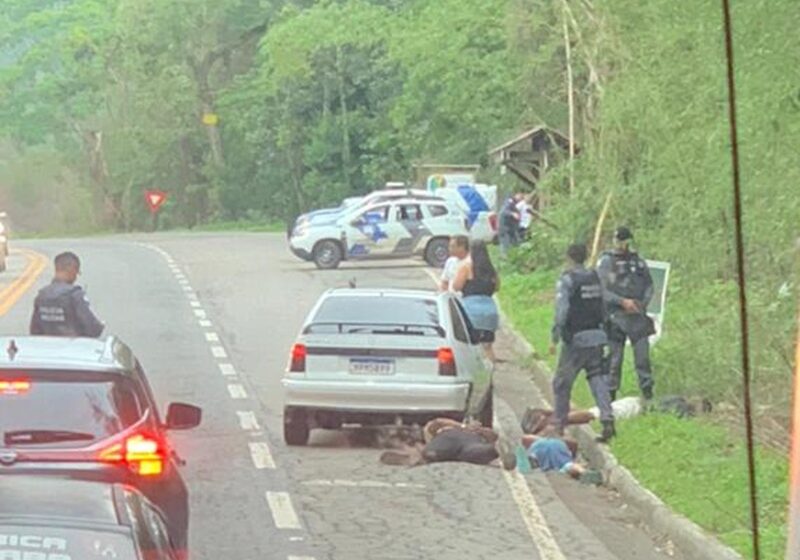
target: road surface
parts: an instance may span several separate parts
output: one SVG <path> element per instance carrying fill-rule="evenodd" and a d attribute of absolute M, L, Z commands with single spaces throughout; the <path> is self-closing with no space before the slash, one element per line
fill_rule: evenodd
<path fill-rule="evenodd" d="M 433 287 L 428 271 L 418 261 L 388 261 L 364 264 L 346 263 L 337 271 L 319 271 L 288 254 L 283 236 L 264 234 L 167 234 L 150 236 L 20 242 L 14 245 L 50 257 L 63 250 L 75 250 L 84 261 L 81 279 L 97 313 L 108 323 L 108 329 L 131 345 L 148 374 L 161 405 L 180 400 L 204 407 L 203 427 L 172 436 L 186 462 L 185 475 L 191 491 L 191 544 L 193 560 L 358 560 L 477 559 L 530 560 L 666 559 L 668 546 L 638 526 L 636 516 L 607 491 L 579 485 L 560 476 L 506 474 L 498 469 L 460 464 L 442 464 L 408 469 L 383 466 L 367 433 L 356 431 L 315 433 L 308 448 L 288 448 L 283 444 L 281 379 L 290 347 L 308 310 L 324 289 L 344 286 L 354 277 L 360 287 Z M 0 322 L 1 335 L 26 333 L 34 291 L 49 280 L 49 268 L 26 290 L 5 288 L 27 269 L 29 277 L 35 253 L 15 253 L 0 281 L 0 299 L 13 300 Z M 509 371 L 499 387 L 498 417 L 509 432 L 517 421 L 506 400 L 525 404 L 520 372 Z"/>

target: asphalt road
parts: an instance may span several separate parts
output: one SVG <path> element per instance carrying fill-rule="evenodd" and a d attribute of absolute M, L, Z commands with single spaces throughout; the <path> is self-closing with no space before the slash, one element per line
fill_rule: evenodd
<path fill-rule="evenodd" d="M 411 469 L 387 467 L 378 462 L 379 449 L 360 431 L 317 433 L 308 448 L 286 448 L 281 437 L 282 392 L 280 383 L 290 347 L 308 310 L 325 288 L 346 286 L 353 277 L 360 287 L 378 286 L 432 288 L 432 280 L 420 261 L 399 261 L 345 265 L 337 271 L 321 272 L 289 255 L 281 235 L 231 234 L 172 235 L 17 243 L 50 257 L 62 250 L 75 250 L 83 259 L 82 285 L 86 286 L 93 306 L 112 332 L 131 345 L 146 370 L 160 402 L 183 401 L 204 407 L 204 426 L 192 432 L 174 434 L 173 439 L 186 462 L 185 475 L 191 491 L 191 544 L 193 560 L 246 560 L 287 559 L 301 560 L 532 559 L 661 559 L 670 557 L 617 499 L 604 490 L 585 487 L 559 476 L 505 474 L 498 469 L 460 464 L 433 465 Z M 49 270 L 0 321 L 0 334 L 26 333 L 34 290 L 49 280 Z M 498 414 L 507 430 L 514 431 L 514 410 L 506 401 L 524 406 L 525 394 L 510 372 L 501 385 Z M 22 267 L 16 254 L 2 282 Z"/>

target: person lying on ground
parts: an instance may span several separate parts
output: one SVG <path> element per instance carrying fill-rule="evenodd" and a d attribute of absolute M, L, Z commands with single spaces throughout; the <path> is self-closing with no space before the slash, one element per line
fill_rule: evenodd
<path fill-rule="evenodd" d="M 550 427 L 539 435 L 526 434 L 522 436 L 521 443 L 527 454 L 532 466 L 544 472 L 556 471 L 567 475 L 586 484 L 602 484 L 602 476 L 600 472 L 588 468 L 577 460 L 577 444 L 565 438 L 559 437 L 554 428 Z"/>
<path fill-rule="evenodd" d="M 667 396 L 659 399 L 657 403 L 650 403 L 647 407 L 640 397 L 627 397 L 617 400 L 611 403 L 615 419 L 631 419 L 646 411 L 650 411 L 673 414 L 680 418 L 692 417 L 700 413 L 708 413 L 713 409 L 709 399 L 690 399 L 678 396 Z M 532 407 L 527 409 L 522 418 L 521 425 L 523 432 L 527 434 L 539 434 L 548 428 L 553 422 L 554 410 Z M 572 410 L 568 416 L 568 425 L 574 425 L 588 424 L 599 419 L 600 415 L 598 408 L 594 407 L 586 410 Z"/>
<path fill-rule="evenodd" d="M 423 442 L 414 446 L 404 445 L 399 449 L 384 452 L 380 459 L 383 464 L 411 466 L 441 462 L 464 462 L 481 465 L 504 466 L 508 471 L 516 466 L 516 459 L 510 443 L 492 430 L 476 422 L 470 423 L 463 423 L 447 418 L 437 418 L 427 423 L 423 430 Z"/>

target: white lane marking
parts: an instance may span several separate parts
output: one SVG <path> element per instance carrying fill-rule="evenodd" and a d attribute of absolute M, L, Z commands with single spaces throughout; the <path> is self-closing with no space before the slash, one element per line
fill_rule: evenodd
<path fill-rule="evenodd" d="M 244 386 L 240 384 L 228 384 L 228 390 L 231 398 L 239 400 L 248 398 L 248 394 Z"/>
<path fill-rule="evenodd" d="M 526 480 L 519 472 L 503 470 L 503 476 L 510 490 L 533 542 L 539 551 L 539 557 L 551 560 L 566 560 L 566 559 L 551 531 L 544 516 L 535 500 Z M 495 429 L 501 437 L 506 437 L 506 433 L 496 413 L 494 419 Z M 434 283 L 439 284 L 439 279 L 433 270 L 425 269 Z"/>
<path fill-rule="evenodd" d="M 184 278 L 178 280 L 179 285 L 183 286 L 184 287 L 190 286 L 188 279 Z"/>
<path fill-rule="evenodd" d="M 215 342 L 215 343 L 219 342 L 219 337 L 217 333 L 213 332 L 206 332 L 205 335 L 207 341 L 210 342 Z"/>
<path fill-rule="evenodd" d="M 252 460 L 256 469 L 276 469 L 276 465 L 267 444 L 263 442 L 252 442 L 249 444 Z"/>
<path fill-rule="evenodd" d="M 335 479 L 337 480 L 320 479 L 316 480 L 310 480 L 302 482 L 303 485 L 310 486 L 335 487 L 362 488 L 386 488 L 409 489 L 426 489 L 425 485 L 414 483 L 405 483 L 401 482 L 395 483 L 380 481 L 366 480 L 358 481 Z"/>
<path fill-rule="evenodd" d="M 194 293 L 194 289 L 191 286 L 187 285 L 185 286 L 183 286 L 183 290 L 189 294 Z"/>
<path fill-rule="evenodd" d="M 199 318 L 200 319 L 206 319 L 207 317 L 207 313 L 205 310 L 201 309 L 195 309 L 194 312 L 195 316 Z"/>
<path fill-rule="evenodd" d="M 212 323 L 210 320 L 206 319 L 202 319 L 200 320 L 199 321 L 199 325 L 204 328 L 208 328 L 212 327 Z"/>
<path fill-rule="evenodd" d="M 305 556 L 290 556 L 286 559 L 289 560 L 317 560 L 313 557 Z"/>
<path fill-rule="evenodd" d="M 219 366 L 220 372 L 225 376 L 236 376 L 237 374 L 235 368 L 232 364 L 228 363 L 220 363 Z"/>
<path fill-rule="evenodd" d="M 551 560 L 566 560 L 543 514 L 539 508 L 525 478 L 517 470 L 509 471 L 503 470 L 503 476 L 511 492 L 532 540 L 539 552 L 539 557 Z M 494 422 L 495 429 L 501 437 L 506 437 L 506 433 L 499 419 L 495 413 Z"/>
<path fill-rule="evenodd" d="M 195 302 L 199 301 L 199 299 L 195 292 L 191 291 L 190 291 L 186 293 L 188 300 Z"/>
<path fill-rule="evenodd" d="M 288 493 L 284 492 L 266 492 L 266 498 L 269 506 L 277 529 L 297 530 L 301 529 L 300 521 L 295 510 Z"/>
<path fill-rule="evenodd" d="M 227 353 L 223 347 L 221 346 L 212 346 L 211 349 L 212 355 L 216 358 L 220 359 L 224 359 L 228 357 Z"/>
<path fill-rule="evenodd" d="M 190 298 L 190 306 L 194 308 L 199 308 L 201 307 L 201 303 L 197 300 L 191 300 Z"/>
<path fill-rule="evenodd" d="M 246 431 L 256 431 L 260 430 L 260 426 L 254 412 L 250 411 L 237 411 L 241 428 Z"/>

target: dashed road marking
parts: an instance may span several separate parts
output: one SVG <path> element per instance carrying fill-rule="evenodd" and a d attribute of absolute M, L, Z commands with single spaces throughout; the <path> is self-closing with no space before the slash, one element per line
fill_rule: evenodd
<path fill-rule="evenodd" d="M 191 300 L 190 298 L 190 306 L 194 308 L 200 308 L 201 306 L 201 302 L 200 304 L 199 300 Z"/>
<path fill-rule="evenodd" d="M 237 411 L 241 428 L 246 431 L 257 431 L 261 429 L 257 419 L 254 412 L 250 411 Z"/>
<path fill-rule="evenodd" d="M 200 319 L 206 319 L 207 317 L 207 313 L 205 310 L 201 309 L 195 309 L 194 312 L 195 316 Z"/>
<path fill-rule="evenodd" d="M 276 465 L 269 448 L 267 444 L 263 442 L 252 442 L 249 444 L 252 460 L 256 469 L 275 469 Z"/>
<path fill-rule="evenodd" d="M 300 521 L 295 510 L 288 493 L 284 492 L 266 492 L 266 498 L 271 511 L 276 528 L 280 529 L 297 530 L 301 529 Z"/>
<path fill-rule="evenodd" d="M 317 560 L 313 557 L 305 556 L 290 556 L 286 559 L 289 560 Z"/>
<path fill-rule="evenodd" d="M 213 342 L 218 343 L 219 341 L 219 337 L 217 333 L 215 332 L 206 332 L 205 335 L 207 341 L 209 342 Z"/>
<path fill-rule="evenodd" d="M 228 363 L 220 363 L 219 366 L 220 372 L 225 376 L 236 376 L 237 374 L 235 368 L 232 364 Z"/>
<path fill-rule="evenodd" d="M 212 323 L 210 320 L 206 319 L 202 319 L 200 320 L 199 321 L 199 325 L 204 328 L 208 328 L 212 327 Z"/>
<path fill-rule="evenodd" d="M 239 400 L 248 398 L 248 394 L 244 386 L 240 384 L 228 384 L 228 390 L 231 398 Z"/>
<path fill-rule="evenodd" d="M 220 359 L 224 359 L 228 357 L 226 350 L 221 346 L 212 346 L 211 349 L 212 355 L 216 358 Z"/>
<path fill-rule="evenodd" d="M 187 285 L 182 287 L 185 292 L 190 293 L 194 293 L 194 289 L 191 286 Z"/>

